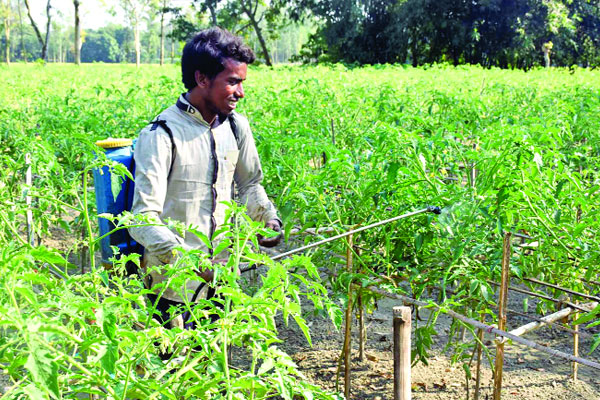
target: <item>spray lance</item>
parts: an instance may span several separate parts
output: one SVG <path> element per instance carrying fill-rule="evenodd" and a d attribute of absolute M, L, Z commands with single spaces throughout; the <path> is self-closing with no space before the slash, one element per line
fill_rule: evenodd
<path fill-rule="evenodd" d="M 399 220 L 404 219 L 425 213 L 432 213 L 438 215 L 442 212 L 441 208 L 437 206 L 428 206 L 425 208 L 411 212 L 385 220 L 381 221 L 339 234 L 326 239 L 297 248 L 271 257 L 271 260 L 276 261 L 304 251 L 336 240 L 342 238 L 373 228 Z M 258 265 L 253 265 L 248 267 L 239 269 L 241 273 L 247 272 L 256 269 Z"/>

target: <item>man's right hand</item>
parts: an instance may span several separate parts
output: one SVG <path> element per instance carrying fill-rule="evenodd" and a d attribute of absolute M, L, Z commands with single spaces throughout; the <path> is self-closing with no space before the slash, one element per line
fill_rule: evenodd
<path fill-rule="evenodd" d="M 212 282 L 214 278 L 214 271 L 211 269 L 202 269 L 204 270 L 200 270 L 199 276 L 205 281 L 208 283 Z"/>

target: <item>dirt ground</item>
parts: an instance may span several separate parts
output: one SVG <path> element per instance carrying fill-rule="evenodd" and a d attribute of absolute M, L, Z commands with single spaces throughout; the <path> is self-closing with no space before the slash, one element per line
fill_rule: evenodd
<path fill-rule="evenodd" d="M 547 399 L 600 399 L 600 372 L 584 366 L 579 366 L 579 379 L 575 384 L 571 378 L 571 363 L 567 361 L 515 343 L 506 346 L 502 398 L 520 400 Z M 353 329 L 352 350 L 351 399 L 393 399 L 392 307 L 400 305 L 397 300 L 383 299 L 378 302 L 378 309 L 366 318 L 367 340 L 365 350 L 366 356 L 364 361 L 358 361 L 358 327 L 355 320 Z M 313 319 L 311 327 L 313 347 L 308 346 L 300 331 L 295 326 L 281 327 L 280 338 L 286 342 L 281 346 L 292 356 L 309 381 L 327 389 L 335 390 L 337 361 L 343 341 L 343 332 L 337 332 L 331 323 L 324 319 Z M 450 352 L 444 350 L 447 344 L 450 317 L 443 316 L 438 319 L 429 365 L 419 364 L 412 368 L 412 387 L 413 399 L 434 400 L 466 399 L 465 373 L 460 364 L 451 365 Z M 572 334 L 555 328 L 545 327 L 524 336 L 539 343 L 572 354 Z M 491 399 L 493 387 L 491 369 L 485 358 L 482 363 L 482 373 L 480 399 Z M 509 328 L 514 328 L 531 321 L 520 317 L 509 316 Z M 588 353 L 592 340 L 580 340 L 581 353 Z M 470 382 L 470 398 L 473 398 L 475 382 L 475 361 L 471 367 L 474 376 Z M 486 334 L 484 341 L 494 354 L 493 335 Z M 599 361 L 600 355 L 596 351 L 589 359 Z M 340 390 L 343 390 L 343 371 L 340 378 Z M 466 340 L 473 340 L 467 334 Z"/>

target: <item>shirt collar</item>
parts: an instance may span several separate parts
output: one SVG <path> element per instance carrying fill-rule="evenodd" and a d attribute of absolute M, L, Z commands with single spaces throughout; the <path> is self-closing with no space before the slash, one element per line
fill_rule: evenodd
<path fill-rule="evenodd" d="M 202 115 L 199 110 L 192 105 L 187 99 L 184 92 L 179 98 L 176 103 L 177 108 L 194 118 L 202 124 L 206 126 L 214 129 L 221 125 L 228 118 L 224 115 L 218 114 L 212 124 L 210 125 L 205 121 Z"/>

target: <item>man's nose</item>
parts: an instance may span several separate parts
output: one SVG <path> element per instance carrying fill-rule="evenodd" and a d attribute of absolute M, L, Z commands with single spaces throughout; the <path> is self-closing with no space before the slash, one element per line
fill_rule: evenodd
<path fill-rule="evenodd" d="M 243 98 L 245 95 L 243 88 L 242 82 L 237 85 L 236 91 L 235 93 L 238 98 Z"/>

